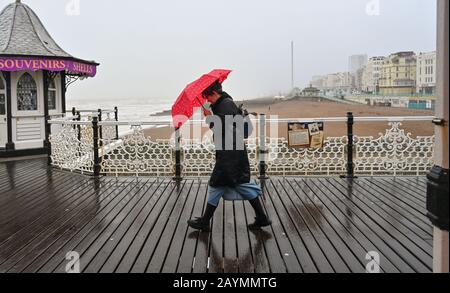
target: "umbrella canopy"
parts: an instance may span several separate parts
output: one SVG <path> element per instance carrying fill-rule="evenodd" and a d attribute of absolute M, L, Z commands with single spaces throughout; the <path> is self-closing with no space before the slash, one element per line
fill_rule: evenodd
<path fill-rule="evenodd" d="M 189 84 L 183 91 L 179 96 L 176 101 L 172 107 L 172 111 L 173 123 L 175 128 L 179 128 L 188 120 L 193 116 L 194 112 L 194 108 L 199 108 L 203 106 L 207 101 L 207 100 L 203 98 L 201 94 L 204 91 L 214 83 L 217 81 L 223 83 L 231 72 L 231 70 L 216 69 L 207 74 L 204 75 L 195 81 Z"/>

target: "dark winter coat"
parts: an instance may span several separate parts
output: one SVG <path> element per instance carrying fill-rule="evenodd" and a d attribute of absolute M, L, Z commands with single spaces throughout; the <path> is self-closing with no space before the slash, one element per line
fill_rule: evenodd
<path fill-rule="evenodd" d="M 219 187 L 226 186 L 233 187 L 240 184 L 249 183 L 251 177 L 250 166 L 247 151 L 245 146 L 243 143 L 243 137 L 239 133 L 239 128 L 234 125 L 226 125 L 225 120 L 225 115 L 241 115 L 242 111 L 237 107 L 232 98 L 228 94 L 224 92 L 216 103 L 211 108 L 214 115 L 220 117 L 223 128 L 214 129 L 214 124 L 210 125 L 214 132 L 214 139 L 217 147 L 217 142 L 216 140 L 218 135 L 222 135 L 222 150 L 216 150 L 216 163 L 209 182 L 210 186 L 215 187 Z M 225 140 L 227 133 L 229 136 L 232 132 L 233 142 L 233 148 L 229 149 L 225 149 Z M 238 146 L 244 145 L 243 149 Z M 236 140 L 240 140 L 239 144 Z"/>

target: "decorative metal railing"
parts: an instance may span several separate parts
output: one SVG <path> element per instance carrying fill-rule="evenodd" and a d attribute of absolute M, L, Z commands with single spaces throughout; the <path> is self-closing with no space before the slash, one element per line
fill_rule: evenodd
<path fill-rule="evenodd" d="M 402 121 L 426 121 L 430 123 L 434 117 L 354 117 L 350 115 L 346 117 L 306 119 L 267 119 L 262 115 L 260 120 L 258 137 L 249 138 L 246 142 L 252 173 L 262 176 L 269 175 L 292 176 L 332 176 L 345 175 L 351 177 L 355 175 L 363 176 L 390 175 L 425 175 L 433 165 L 434 136 L 418 136 L 414 138 L 402 128 Z M 209 176 L 214 166 L 215 152 L 214 144 L 211 139 L 207 140 L 181 139 L 179 135 L 167 140 L 153 140 L 145 135 L 145 126 L 171 126 L 171 121 L 151 122 L 120 122 L 107 119 L 100 122 L 95 115 L 90 119 L 79 120 L 59 119 L 48 121 L 53 126 L 60 125 L 57 131 L 52 133 L 50 138 L 51 148 L 51 162 L 54 167 L 98 175 L 123 176 L 129 175 L 142 176 Z M 348 122 L 348 136 L 326 138 L 322 148 L 312 149 L 291 148 L 285 138 L 269 137 L 265 135 L 265 123 L 309 122 L 316 121 L 331 122 Z M 388 129 L 377 137 L 353 135 L 352 123 L 388 121 Z M 130 131 L 119 138 L 115 131 L 118 125 L 130 125 Z M 202 121 L 190 121 L 191 125 Z M 103 128 L 103 136 L 99 135 Z"/>
<path fill-rule="evenodd" d="M 89 137 L 81 134 L 83 133 L 87 133 L 90 128 L 92 131 L 92 126 L 88 125 L 78 125 L 78 127 L 68 124 L 63 124 L 58 130 L 50 136 L 51 150 L 51 164 L 65 170 L 93 173 L 94 171 L 94 146 Z"/>

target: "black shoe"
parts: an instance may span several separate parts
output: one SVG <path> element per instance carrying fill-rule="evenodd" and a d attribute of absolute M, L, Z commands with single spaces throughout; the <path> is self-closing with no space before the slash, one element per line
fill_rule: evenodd
<path fill-rule="evenodd" d="M 272 222 L 267 216 L 261 218 L 255 217 L 255 222 L 251 224 L 248 225 L 249 230 L 259 230 L 263 227 L 269 226 L 273 223 Z"/>
<path fill-rule="evenodd" d="M 190 227 L 196 229 L 196 230 L 200 230 L 204 232 L 210 232 L 210 225 L 209 221 L 204 221 L 203 218 L 199 217 L 194 220 L 188 220 L 187 222 Z"/>

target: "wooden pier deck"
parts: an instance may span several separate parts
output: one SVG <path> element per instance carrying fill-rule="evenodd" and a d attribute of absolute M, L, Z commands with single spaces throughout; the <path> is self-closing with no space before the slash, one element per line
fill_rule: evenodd
<path fill-rule="evenodd" d="M 273 221 L 272 226 L 256 232 L 247 231 L 246 224 L 253 220 L 254 214 L 249 204 L 241 202 L 225 202 L 217 209 L 212 226 L 212 233 L 200 233 L 188 228 L 186 219 L 201 215 L 206 202 L 207 192 L 207 179 L 186 179 L 177 184 L 169 179 L 153 178 L 126 178 L 102 177 L 98 179 L 48 168 L 45 159 L 0 163 L 0 272 L 64 272 L 67 264 L 66 253 L 73 251 L 80 254 L 81 272 L 149 272 L 153 273 L 194 272 L 248 272 L 265 273 L 366 272 L 366 253 L 372 250 L 380 255 L 381 272 L 432 272 L 432 227 L 425 215 L 426 178 L 418 177 L 376 178 L 360 178 L 351 182 L 337 178 L 272 178 L 263 182 L 265 208 Z"/>

